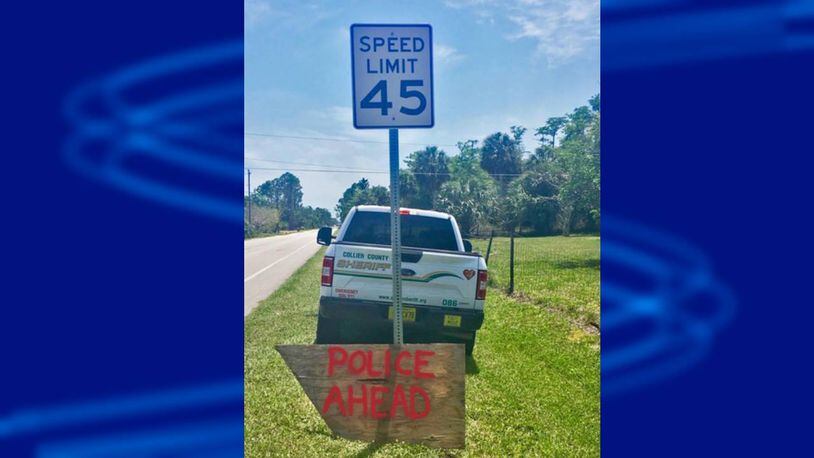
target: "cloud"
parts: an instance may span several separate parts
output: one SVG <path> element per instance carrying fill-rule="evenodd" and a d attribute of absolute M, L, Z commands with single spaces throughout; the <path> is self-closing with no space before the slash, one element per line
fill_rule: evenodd
<path fill-rule="evenodd" d="M 326 6 L 313 3 L 304 4 L 299 0 L 244 0 L 244 29 L 261 29 L 261 25 L 272 24 L 277 27 L 300 30 L 309 30 L 317 24 L 334 15 L 340 10 L 331 9 Z"/>
<path fill-rule="evenodd" d="M 259 23 L 272 14 L 273 10 L 268 2 L 260 0 L 244 0 L 244 21 L 247 26 L 253 26 Z"/>
<path fill-rule="evenodd" d="M 598 44 L 600 27 L 600 9 L 598 0 L 570 0 L 566 1 L 520 0 L 520 5 L 510 13 L 509 20 L 519 27 L 519 31 L 508 36 L 509 39 L 516 40 L 529 38 L 537 41 L 537 51 L 547 57 L 550 63 L 558 63 L 577 56 Z"/>
<path fill-rule="evenodd" d="M 446 0 L 444 3 L 447 7 L 455 9 L 468 9 L 472 11 L 476 18 L 476 23 L 482 25 L 487 23 L 491 25 L 495 23 L 494 11 L 495 7 L 499 2 L 495 0 Z"/>
<path fill-rule="evenodd" d="M 490 5 L 496 3 L 496 0 L 446 0 L 444 3 L 448 6 L 457 9 L 471 7 L 481 7 Z"/>
<path fill-rule="evenodd" d="M 454 47 L 438 43 L 434 45 L 433 49 L 434 53 L 434 58 L 439 62 L 443 64 L 453 64 L 459 62 L 466 57 L 461 53 Z"/>
<path fill-rule="evenodd" d="M 480 25 L 487 21 L 493 25 L 496 18 L 505 19 L 513 30 L 505 35 L 508 40 L 515 41 L 527 39 L 536 41 L 537 54 L 544 56 L 552 66 L 577 57 L 587 52 L 598 52 L 600 25 L 600 7 L 599 0 L 448 0 L 444 3 L 450 8 L 471 10 Z"/>

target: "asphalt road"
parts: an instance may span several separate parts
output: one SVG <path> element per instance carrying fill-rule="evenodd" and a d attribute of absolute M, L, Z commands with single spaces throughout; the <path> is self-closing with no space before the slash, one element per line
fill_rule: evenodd
<path fill-rule="evenodd" d="M 290 234 L 254 239 L 244 241 L 244 317 L 248 315 L 259 303 L 274 291 L 289 277 L 312 256 L 321 248 L 316 242 L 317 229 Z"/>

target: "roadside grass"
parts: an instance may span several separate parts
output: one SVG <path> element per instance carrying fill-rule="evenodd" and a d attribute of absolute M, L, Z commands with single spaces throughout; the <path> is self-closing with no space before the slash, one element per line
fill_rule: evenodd
<path fill-rule="evenodd" d="M 488 292 L 485 322 L 478 335 L 473 357 L 467 359 L 466 394 L 467 444 L 464 450 L 445 451 L 409 444 L 372 444 L 342 439 L 332 435 L 274 348 L 276 344 L 311 344 L 315 336 L 322 251 L 320 251 L 251 314 L 247 317 L 245 327 L 245 455 L 249 457 L 280 456 L 423 456 L 598 456 L 600 451 L 600 388 L 599 337 L 582 331 L 563 316 L 531 303 L 517 300 L 493 288 Z"/>
<path fill-rule="evenodd" d="M 596 236 L 549 236 L 545 237 L 515 237 L 515 282 L 514 295 L 520 299 L 530 301 L 551 310 L 560 312 L 583 325 L 591 325 L 598 329 L 600 322 L 600 284 L 599 280 L 600 258 L 600 238 Z M 506 237 L 494 237 L 488 265 L 490 284 L 506 290 L 509 285 L 510 238 Z M 485 256 L 489 238 L 472 240 L 474 249 Z"/>
<path fill-rule="evenodd" d="M 283 230 L 275 232 L 258 232 L 250 234 L 244 234 L 244 241 L 253 239 L 258 238 L 263 238 L 275 236 L 286 235 L 309 230 L 315 229 L 317 228 L 311 228 L 309 229 Z"/>

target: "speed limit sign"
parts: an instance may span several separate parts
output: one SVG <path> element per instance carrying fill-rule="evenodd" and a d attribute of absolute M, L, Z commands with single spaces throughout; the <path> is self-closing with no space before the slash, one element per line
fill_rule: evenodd
<path fill-rule="evenodd" d="M 354 127 L 361 129 L 376 128 L 431 128 L 434 124 L 432 43 L 432 27 L 427 24 L 353 24 L 351 28 L 351 44 L 353 91 L 353 104 Z"/>

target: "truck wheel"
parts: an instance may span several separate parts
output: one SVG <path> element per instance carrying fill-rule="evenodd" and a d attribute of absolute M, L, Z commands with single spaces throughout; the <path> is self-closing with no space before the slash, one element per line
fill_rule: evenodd
<path fill-rule="evenodd" d="M 465 341 L 465 352 L 467 356 L 472 355 L 474 349 L 476 334 L 477 333 L 473 332 L 470 338 Z"/>
<path fill-rule="evenodd" d="M 337 322 L 319 316 L 318 318 L 316 338 L 316 344 L 324 344 L 339 343 L 340 339 L 339 327 Z"/>

